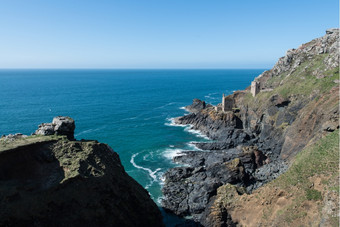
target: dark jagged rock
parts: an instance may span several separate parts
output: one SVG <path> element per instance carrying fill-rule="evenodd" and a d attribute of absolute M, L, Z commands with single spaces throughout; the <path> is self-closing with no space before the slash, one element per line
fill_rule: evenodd
<path fill-rule="evenodd" d="M 188 106 L 185 107 L 185 109 L 193 113 L 197 113 L 201 111 L 201 110 L 206 108 L 207 107 L 212 107 L 212 105 L 204 103 L 206 102 L 198 99 L 194 99 L 192 104 Z"/>
<path fill-rule="evenodd" d="M 163 203 L 164 208 L 172 211 L 176 214 L 182 216 L 189 215 L 187 214 L 193 215 L 195 220 L 199 220 L 202 213 L 205 209 L 211 197 L 216 194 L 217 188 L 226 183 L 231 182 L 235 184 L 244 182 L 247 176 L 244 170 L 244 167 L 239 159 L 235 159 L 229 162 L 218 163 L 213 164 L 207 167 L 199 167 L 195 168 L 187 167 L 180 167 L 169 170 L 165 175 L 166 179 L 166 185 L 162 188 L 165 199 Z"/>
<path fill-rule="evenodd" d="M 189 165 L 192 167 L 209 166 L 210 166 L 216 163 L 221 163 L 229 161 L 234 159 L 238 157 L 242 151 L 241 149 L 231 149 L 229 150 L 221 150 L 212 152 L 210 151 L 184 151 L 183 150 L 182 155 L 176 156 L 174 157 L 174 161 L 182 164 Z"/>
<path fill-rule="evenodd" d="M 190 164 L 190 167 L 178 167 L 171 169 L 165 173 L 165 184 L 162 190 L 165 197 L 163 204 L 164 209 L 170 210 L 176 214 L 181 216 L 192 215 L 196 221 L 200 220 L 201 216 L 208 204 L 212 196 L 214 196 L 218 187 L 227 183 L 231 183 L 237 185 L 254 189 L 254 186 L 249 187 L 254 179 L 255 170 L 262 164 L 264 158 L 255 148 L 249 148 L 244 147 L 240 148 L 236 148 L 223 151 L 189 151 L 183 152 L 183 155 L 175 157 L 174 161 L 187 165 Z"/>
<path fill-rule="evenodd" d="M 31 136 L 27 137 L 19 136 L 4 137 L 0 139 L 0 226 L 109 226 L 163 226 L 161 213 L 157 206 L 151 199 L 147 191 L 126 173 L 117 154 L 108 145 L 92 141 L 72 141 L 63 136 L 51 135 L 53 136 Z M 63 132 L 68 131 L 69 127 L 64 128 L 64 120 L 59 117 L 60 123 L 54 121 L 56 132 Z"/>
<path fill-rule="evenodd" d="M 231 202 L 235 196 L 240 195 L 245 193 L 244 189 L 230 184 L 229 183 L 220 187 L 217 191 L 217 195 L 212 197 L 207 207 L 201 217 L 200 222 L 206 227 L 214 227 L 218 226 L 225 227 L 235 227 L 238 225 L 232 219 L 231 215 L 228 212 L 225 205 Z"/>
<path fill-rule="evenodd" d="M 34 135 L 65 135 L 69 138 L 67 139 L 73 140 L 74 138 L 75 123 L 73 119 L 69 117 L 60 116 L 53 118 L 53 119 L 52 123 L 42 123 L 39 127 L 33 134 Z"/>
<path fill-rule="evenodd" d="M 189 124 L 192 125 L 192 129 L 199 130 L 210 138 L 216 140 L 224 140 L 232 137 L 236 129 L 242 129 L 242 122 L 235 113 L 231 112 L 216 112 L 213 107 L 208 107 L 199 112 L 179 117 L 174 120 L 176 124 L 181 124 L 185 125 Z"/>
<path fill-rule="evenodd" d="M 272 130 L 275 126 L 264 122 L 259 130 L 260 134 L 256 131 L 246 130 L 239 114 L 232 111 L 224 112 L 217 112 L 213 108 L 209 107 L 197 112 L 174 119 L 177 124 L 190 124 L 193 129 L 199 130 L 210 137 L 215 140 L 211 142 L 201 143 L 195 143 L 196 146 L 205 151 L 187 151 L 174 158 L 175 162 L 191 166 L 189 167 L 180 167 L 169 170 L 165 175 L 166 181 L 162 191 L 165 197 L 163 203 L 163 207 L 181 216 L 191 215 L 196 221 L 200 220 L 209 202 L 216 193 L 217 188 L 227 183 L 230 183 L 245 187 L 248 192 L 252 191 L 266 183 L 274 179 L 286 170 L 287 164 L 279 159 L 279 151 L 282 149 L 283 139 L 279 131 Z M 274 97 L 271 101 L 276 109 L 274 114 L 281 112 L 283 121 L 289 119 L 290 114 L 285 114 L 286 106 L 286 101 L 278 97 Z M 225 167 L 226 163 L 237 160 L 242 171 L 235 169 L 233 171 Z M 258 146 L 249 146 L 255 144 Z"/>

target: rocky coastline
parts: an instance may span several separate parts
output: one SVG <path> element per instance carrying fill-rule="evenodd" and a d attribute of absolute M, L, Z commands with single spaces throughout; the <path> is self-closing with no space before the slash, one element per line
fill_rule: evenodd
<path fill-rule="evenodd" d="M 210 106 L 206 107 L 203 101 L 195 99 L 192 105 L 185 108 L 192 113 L 173 120 L 176 124 L 187 125 L 191 125 L 192 129 L 199 130 L 213 140 L 212 142 L 200 143 L 194 143 L 201 151 L 184 151 L 181 155 L 174 157 L 173 161 L 184 166 L 168 170 L 165 174 L 165 184 L 162 190 L 165 197 L 162 204 L 165 209 L 180 216 L 190 216 L 199 224 L 205 217 L 205 211 L 214 196 L 216 195 L 218 188 L 228 183 L 236 186 L 241 191 L 238 193 L 249 193 L 266 183 L 271 181 L 287 170 L 288 166 L 288 162 L 274 155 L 264 154 L 258 147 L 258 138 L 253 134 L 243 130 L 240 124 L 240 120 L 235 114 L 237 111 L 226 113 L 218 113 L 212 118 L 208 115 L 206 111 L 214 111 L 214 107 Z M 277 149 L 275 143 L 272 150 Z M 201 105 L 197 105 L 200 101 Z"/>
<path fill-rule="evenodd" d="M 285 56 L 279 59 L 272 69 L 264 72 L 255 79 L 248 88 L 222 98 L 222 103 L 214 106 L 195 98 L 192 104 L 186 107 L 190 114 L 173 119 L 175 124 L 187 125 L 210 138 L 212 142 L 196 143 L 200 151 L 184 151 L 172 160 L 182 166 L 169 169 L 164 175 L 165 181 L 162 190 L 164 197 L 162 205 L 165 210 L 191 220 L 179 226 L 287 226 L 293 223 L 297 226 L 304 226 L 312 221 L 321 226 L 332 226 L 334 216 L 339 221 L 339 190 L 328 188 L 338 188 L 339 168 L 335 160 L 339 158 L 338 137 L 339 120 L 339 29 L 329 29 L 324 36 L 311 41 L 287 52 Z M 125 172 L 118 155 L 106 144 L 91 140 L 78 140 L 74 138 L 75 122 L 71 117 L 58 116 L 50 123 L 44 123 L 30 136 L 20 134 L 1 136 L 0 144 L 0 226 L 164 226 L 159 208 L 152 200 L 148 192 Z M 282 214 L 296 213 L 295 217 L 283 218 Z M 333 160 L 328 160 L 322 155 L 327 152 Z M 305 207 L 313 209 L 314 213 L 304 212 Z M 295 173 L 293 177 L 285 175 L 291 172 Z M 292 202 L 292 199 L 303 203 L 299 204 Z M 299 213 L 296 207 L 303 211 Z M 313 171 L 314 175 L 308 174 Z"/>
<path fill-rule="evenodd" d="M 199 143 L 194 144 L 203 151 L 187 151 L 173 159 L 184 166 L 168 170 L 165 174 L 165 184 L 162 190 L 164 195 L 163 206 L 166 210 L 180 216 L 186 216 L 192 218 L 198 225 L 211 226 L 232 226 L 238 224 L 226 208 L 220 207 L 217 212 L 213 206 L 219 198 L 217 193 L 227 186 L 228 190 L 234 190 L 238 195 L 250 194 L 255 190 L 286 172 L 297 154 L 308 145 L 313 143 L 329 133 L 339 128 L 339 84 L 337 79 L 339 75 L 339 29 L 328 29 L 325 36 L 302 45 L 297 49 L 288 50 L 286 56 L 281 58 L 271 70 L 266 71 L 257 77 L 254 84 L 260 89 L 257 93 L 252 95 L 249 87 L 242 91 L 237 91 L 227 97 L 231 107 L 225 112 L 221 103 L 215 107 L 195 98 L 192 104 L 186 107 L 190 114 L 173 119 L 176 124 L 187 125 L 200 132 L 210 138 L 213 142 Z"/>

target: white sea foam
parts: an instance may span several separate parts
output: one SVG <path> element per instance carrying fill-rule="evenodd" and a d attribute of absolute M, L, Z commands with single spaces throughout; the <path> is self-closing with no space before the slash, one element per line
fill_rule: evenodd
<path fill-rule="evenodd" d="M 181 155 L 184 150 L 182 149 L 177 149 L 179 148 L 172 149 L 168 148 L 164 150 L 163 155 L 164 157 L 172 160 L 175 157 Z"/>
<path fill-rule="evenodd" d="M 152 160 L 154 157 L 154 152 L 150 152 L 148 153 L 143 156 L 143 160 L 146 161 Z"/>
<path fill-rule="evenodd" d="M 191 141 L 187 143 L 188 147 L 192 150 L 197 151 L 201 151 L 203 150 L 199 148 L 194 144 L 198 142 L 197 141 Z"/>
<path fill-rule="evenodd" d="M 150 156 L 150 154 L 147 154 L 143 156 L 143 160 L 146 161 Z"/>
<path fill-rule="evenodd" d="M 139 118 L 137 117 L 139 116 L 134 116 L 136 117 L 125 118 L 120 121 L 127 121 L 135 119 Z"/>
<path fill-rule="evenodd" d="M 184 131 L 188 132 L 195 135 L 195 136 L 206 139 L 206 140 L 210 140 L 207 136 L 203 134 L 198 130 L 192 129 L 193 125 L 189 124 L 184 125 L 180 124 L 176 124 L 174 120 L 176 118 L 168 118 L 165 120 L 169 121 L 163 125 L 169 126 L 182 127 L 184 127 Z"/>
<path fill-rule="evenodd" d="M 163 196 L 159 196 L 161 197 L 158 197 L 156 201 L 158 205 L 161 205 L 162 204 L 162 200 L 165 198 Z"/>
<path fill-rule="evenodd" d="M 187 109 L 186 108 L 185 106 L 178 108 L 181 109 L 185 111 L 186 112 L 190 113 L 191 112 Z"/>
<path fill-rule="evenodd" d="M 219 99 L 216 97 L 215 96 L 220 93 L 216 92 L 213 92 L 215 93 L 209 93 L 209 94 L 204 96 L 205 98 L 212 99 Z"/>
<path fill-rule="evenodd" d="M 215 100 L 219 99 L 220 98 L 209 96 L 211 95 L 205 95 L 207 96 L 203 96 L 208 99 Z"/>
<path fill-rule="evenodd" d="M 164 173 L 164 172 L 159 171 L 158 173 L 157 171 L 157 176 L 158 182 L 160 185 L 164 185 L 165 179 L 164 175 L 163 177 Z"/>
<path fill-rule="evenodd" d="M 164 125 L 169 126 L 182 127 L 186 127 L 189 125 L 186 125 L 176 124 L 174 120 L 176 119 L 174 118 L 168 118 L 165 120 L 169 121 L 164 124 Z"/>
<path fill-rule="evenodd" d="M 165 177 L 163 172 L 162 174 L 159 179 L 160 179 L 160 183 L 161 185 L 165 183 Z"/>
<path fill-rule="evenodd" d="M 154 108 L 155 109 L 161 109 L 166 107 L 172 105 L 176 104 L 176 102 L 172 102 L 168 103 L 164 105 Z"/>
<path fill-rule="evenodd" d="M 195 135 L 195 136 L 209 140 L 209 139 L 206 135 L 202 134 L 199 130 L 192 129 L 192 128 L 191 124 L 190 126 L 188 126 L 183 130 L 188 132 L 190 133 Z"/>
<path fill-rule="evenodd" d="M 74 135 L 76 137 L 81 135 L 86 134 L 93 132 L 98 131 L 106 127 L 107 126 L 102 126 L 94 129 L 90 129 L 82 131 Z"/>
<path fill-rule="evenodd" d="M 85 130 L 74 135 L 76 137 L 80 135 L 89 133 L 95 130 L 93 129 L 88 129 L 90 130 Z"/>
<path fill-rule="evenodd" d="M 136 164 L 135 161 L 135 157 L 140 154 L 139 153 L 133 154 L 131 158 L 130 163 L 136 168 L 141 169 L 147 172 L 148 172 L 149 175 L 152 179 L 151 185 L 155 180 L 156 182 L 157 178 L 156 173 L 162 169 L 160 168 L 158 168 L 154 171 L 153 171 L 150 169 Z"/>
<path fill-rule="evenodd" d="M 151 116 L 153 117 L 144 118 L 145 121 L 152 119 L 159 118 L 159 116 Z"/>

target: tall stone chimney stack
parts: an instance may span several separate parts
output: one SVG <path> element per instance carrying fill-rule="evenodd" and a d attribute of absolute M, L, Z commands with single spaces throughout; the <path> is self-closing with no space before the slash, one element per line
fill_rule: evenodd
<path fill-rule="evenodd" d="M 260 87 L 258 82 L 256 81 L 252 81 L 251 84 L 251 93 L 253 96 L 254 97 L 259 93 Z"/>

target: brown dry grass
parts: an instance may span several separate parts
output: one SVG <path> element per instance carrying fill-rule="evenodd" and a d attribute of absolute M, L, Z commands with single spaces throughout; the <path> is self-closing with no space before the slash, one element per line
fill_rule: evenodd
<path fill-rule="evenodd" d="M 242 226 L 339 226 L 339 168 L 338 164 L 339 156 L 339 131 L 337 130 L 303 151 L 297 156 L 294 162 L 288 171 L 272 182 L 257 190 L 251 194 L 236 195 L 225 204 L 228 211 L 231 215 L 233 220 Z"/>

